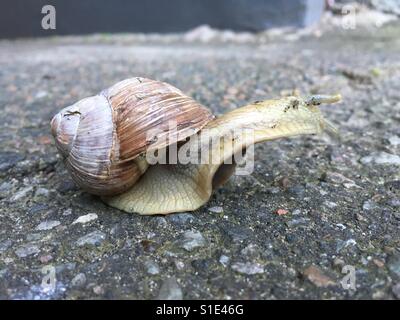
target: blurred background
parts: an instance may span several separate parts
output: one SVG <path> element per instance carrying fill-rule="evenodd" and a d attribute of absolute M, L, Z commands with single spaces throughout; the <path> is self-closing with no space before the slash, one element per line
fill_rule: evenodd
<path fill-rule="evenodd" d="M 271 0 L 215 0 L 154 0 L 140 1 L 118 0 L 111 1 L 103 0 L 83 0 L 79 1 L 47 0 L 3 0 L 0 15 L 0 38 L 30 37 L 39 36 L 100 33 L 142 32 L 153 33 L 183 32 L 201 25 L 208 25 L 213 28 L 255 32 L 265 30 L 266 28 L 287 26 L 306 27 L 317 22 L 321 17 L 324 9 L 338 10 L 341 4 L 351 2 L 347 0 L 283 0 L 279 1 Z M 356 2 L 390 13 L 400 13 L 400 3 L 396 0 L 360 0 Z M 57 13 L 57 26 L 55 30 L 44 30 L 41 26 L 40 22 L 43 16 L 41 9 L 48 4 L 55 6 Z"/>
<path fill-rule="evenodd" d="M 41 9 L 45 4 L 50 4 L 57 8 L 58 14 L 57 29 L 50 34 L 79 34 L 113 32 L 153 32 L 160 33 L 184 31 L 205 24 L 215 28 L 252 31 L 260 31 L 268 27 L 289 25 L 296 26 L 305 26 L 319 19 L 324 7 L 324 0 L 285 0 L 281 1 L 267 0 L 222 0 L 218 1 L 210 0 L 156 0 L 140 1 L 118 0 L 111 1 L 103 0 L 92 0 L 70 1 L 54 0 L 50 2 L 46 0 L 2 0 L 3 9 L 0 14 L 0 37 L 27 37 L 49 35 L 38 23 L 41 19 Z"/>

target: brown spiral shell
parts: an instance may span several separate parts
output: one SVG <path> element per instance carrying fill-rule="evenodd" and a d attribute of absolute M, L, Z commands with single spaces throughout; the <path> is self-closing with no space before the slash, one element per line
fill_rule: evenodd
<path fill-rule="evenodd" d="M 156 150 L 166 147 L 176 141 L 181 141 L 203 128 L 213 117 L 209 110 L 171 85 L 163 82 L 138 77 L 124 80 L 105 90 L 98 95 L 80 100 L 75 104 L 60 111 L 52 120 L 51 127 L 57 147 L 66 159 L 66 165 L 77 185 L 90 193 L 100 195 L 113 195 L 123 192 L 132 186 L 146 170 L 148 165 L 145 159 L 145 153 L 150 150 Z M 173 131 L 169 130 L 172 122 L 177 124 Z M 150 137 L 148 132 L 155 132 Z"/>

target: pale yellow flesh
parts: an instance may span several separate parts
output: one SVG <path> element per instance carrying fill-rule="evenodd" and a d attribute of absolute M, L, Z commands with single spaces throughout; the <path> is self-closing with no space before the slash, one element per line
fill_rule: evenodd
<path fill-rule="evenodd" d="M 212 193 L 212 181 L 215 173 L 223 162 L 237 152 L 254 143 L 305 134 L 318 134 L 325 128 L 334 130 L 331 124 L 322 117 L 318 107 L 297 97 L 287 97 L 281 99 L 265 101 L 248 105 L 232 111 L 210 122 L 199 134 L 199 139 L 218 138 L 221 142 L 217 150 L 211 150 L 210 157 L 214 154 L 218 155 L 217 161 L 213 158 L 212 164 L 171 164 L 150 166 L 146 172 L 130 190 L 117 196 L 102 199 L 111 206 L 127 212 L 134 212 L 145 215 L 162 214 L 196 210 L 208 201 Z M 249 129 L 254 130 L 254 140 L 246 136 L 237 138 L 234 143 L 224 143 L 224 137 L 231 136 L 232 130 Z M 324 102 L 337 102 L 341 97 L 334 96 L 326 98 Z"/>

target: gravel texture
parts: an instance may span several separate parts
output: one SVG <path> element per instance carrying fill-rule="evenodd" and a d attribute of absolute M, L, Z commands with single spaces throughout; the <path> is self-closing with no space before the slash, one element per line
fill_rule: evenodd
<path fill-rule="evenodd" d="M 103 35 L 0 42 L 0 299 L 94 299 L 98 298 L 169 299 L 261 299 L 306 298 L 317 299 L 400 298 L 400 43 L 400 25 L 396 22 L 380 28 L 347 30 L 340 29 L 306 32 L 274 32 L 259 35 L 216 33 L 201 38 L 181 36 Z M 297 89 L 304 94 L 341 92 L 345 100 L 338 105 L 322 107 L 323 114 L 340 128 L 340 138 L 308 136 L 271 142 L 256 147 L 256 167 L 251 176 L 236 176 L 215 193 L 208 204 L 195 212 L 150 217 L 124 213 L 103 204 L 97 197 L 84 193 L 73 184 L 55 147 L 49 129 L 49 120 L 61 108 L 82 98 L 94 94 L 118 81 L 133 76 L 143 76 L 170 82 L 220 114 L 251 101 L 277 97 Z M 355 269 L 355 287 L 346 290 L 341 284 L 349 266 Z"/>

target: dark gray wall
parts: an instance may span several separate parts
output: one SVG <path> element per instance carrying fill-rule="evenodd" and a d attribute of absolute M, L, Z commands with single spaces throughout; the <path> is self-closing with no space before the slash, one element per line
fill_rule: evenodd
<path fill-rule="evenodd" d="M 324 0 L 170 0 L 142 0 L 138 1 L 120 0 L 75 0 L 71 1 L 59 0 L 1 0 L 2 5 L 0 11 L 0 38 L 7 38 L 75 34 L 110 32 L 159 32 L 159 33 L 184 31 L 202 24 L 208 24 L 215 28 L 254 31 L 262 30 L 268 27 L 274 27 L 290 25 L 295 26 L 303 26 L 318 20 L 322 11 Z M 46 3 L 56 7 L 56 30 L 42 30 L 41 25 L 42 15 L 41 10 Z"/>

